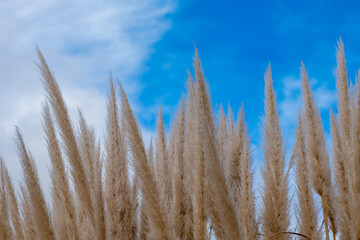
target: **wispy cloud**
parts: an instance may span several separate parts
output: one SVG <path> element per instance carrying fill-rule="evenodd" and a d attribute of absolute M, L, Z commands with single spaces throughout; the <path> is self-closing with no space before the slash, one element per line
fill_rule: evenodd
<path fill-rule="evenodd" d="M 41 127 L 41 104 L 44 98 L 39 74 L 33 61 L 35 57 L 34 44 L 38 44 L 43 52 L 60 84 L 73 119 L 76 119 L 77 107 L 82 109 L 89 122 L 102 132 L 104 125 L 106 89 L 109 71 L 112 70 L 114 76 L 118 76 L 134 105 L 138 105 L 136 99 L 143 87 L 139 78 L 145 70 L 145 64 L 153 51 L 153 46 L 172 25 L 168 15 L 175 10 L 176 6 L 173 2 L 164 0 L 134 1 L 106 1 L 84 0 L 74 1 L 68 0 L 58 1 L 36 0 L 32 1 L 18 0 L 0 1 L 0 107 L 1 111 L 0 120 L 0 155 L 3 156 L 13 178 L 18 182 L 20 166 L 16 154 L 13 135 L 14 125 L 18 125 L 23 131 L 25 140 L 33 153 L 40 171 L 40 178 L 47 178 L 47 170 L 48 164 L 44 138 Z M 141 111 L 141 106 L 135 106 L 136 111 Z M 149 136 L 150 132 L 145 132 L 144 136 Z"/>

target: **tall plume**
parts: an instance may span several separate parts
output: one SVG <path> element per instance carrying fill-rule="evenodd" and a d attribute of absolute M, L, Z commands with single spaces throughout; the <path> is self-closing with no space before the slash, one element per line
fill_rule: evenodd
<path fill-rule="evenodd" d="M 302 62 L 301 72 L 302 84 L 302 91 L 305 110 L 304 114 L 306 125 L 306 143 L 308 151 L 308 157 L 310 164 L 312 183 L 315 191 L 322 199 L 323 214 L 325 223 L 325 229 L 326 239 L 329 240 L 328 231 L 328 218 L 330 221 L 330 226 L 334 235 L 336 234 L 335 221 L 333 190 L 331 179 L 331 173 L 328 152 L 327 154 L 324 133 L 320 116 L 311 92 L 307 72 Z"/>
<path fill-rule="evenodd" d="M 352 104 L 351 125 L 351 154 L 349 174 L 349 182 L 351 201 L 350 200 L 351 208 L 352 232 L 353 239 L 360 239 L 360 174 L 359 176 L 360 168 L 360 123 L 359 119 L 360 115 L 360 69 L 358 75 L 356 91 L 356 98 Z"/>
<path fill-rule="evenodd" d="M 150 234 L 149 232 L 150 238 L 155 237 L 158 239 L 171 239 L 170 229 L 165 212 L 165 206 L 161 205 L 160 200 L 160 195 L 156 183 L 156 181 L 148 161 L 140 131 L 137 123 L 131 109 L 126 95 L 119 82 L 121 101 L 121 111 L 124 118 L 127 131 L 127 136 L 130 146 L 133 158 L 133 167 L 141 182 L 141 186 L 142 196 L 146 202 L 146 212 L 148 215 Z"/>
<path fill-rule="evenodd" d="M 336 85 L 338 100 L 339 122 L 340 133 L 343 141 L 349 144 L 350 138 L 350 114 L 349 93 L 348 80 L 347 76 L 346 65 L 345 55 L 343 42 L 342 42 L 341 37 L 338 42 L 338 48 L 336 52 L 337 67 L 336 68 Z M 345 159 L 349 159 L 347 155 Z"/>
<path fill-rule="evenodd" d="M 185 124 L 186 128 L 185 127 L 184 159 L 186 168 L 190 170 L 191 174 L 187 174 L 186 178 L 188 183 L 192 183 L 189 190 L 191 198 L 193 210 L 193 225 L 194 239 L 199 240 L 203 240 L 207 239 L 207 233 L 206 229 L 207 219 L 205 205 L 205 160 L 200 137 L 200 132 L 199 117 L 197 109 L 198 109 L 198 100 L 193 80 L 189 73 L 189 79 L 187 85 L 188 95 Z"/>
<path fill-rule="evenodd" d="M 237 213 L 241 212 L 240 208 L 241 208 L 240 200 L 242 193 L 241 191 L 242 187 L 242 162 L 242 155 L 244 150 L 244 136 L 245 130 L 244 115 L 243 106 L 239 109 L 236 130 L 232 112 L 229 105 L 229 112 L 228 116 L 230 124 L 229 137 L 227 148 L 227 165 L 226 170 L 227 182 L 234 205 Z M 242 216 L 238 215 L 238 222 L 241 222 L 241 217 Z"/>
<path fill-rule="evenodd" d="M 251 166 L 252 163 L 250 153 L 250 139 L 246 130 L 244 129 L 243 141 L 240 159 L 241 170 L 239 170 L 242 177 L 240 188 L 239 205 L 240 218 L 242 223 L 244 227 L 244 232 L 245 238 L 258 232 L 255 210 L 255 199 L 252 187 L 253 187 L 253 174 Z"/>
<path fill-rule="evenodd" d="M 84 165 L 87 178 L 87 182 L 89 182 L 91 187 L 91 192 L 90 193 L 93 212 L 93 216 L 95 225 L 94 231 L 95 229 L 96 238 L 100 240 L 105 238 L 106 232 L 105 221 L 104 204 L 104 200 L 102 182 L 102 172 L 103 166 L 101 158 L 101 152 L 100 145 L 97 143 L 95 135 L 95 130 L 88 125 L 81 111 L 78 109 L 79 115 L 79 128 L 78 141 L 80 149 L 80 155 Z"/>
<path fill-rule="evenodd" d="M 52 217 L 54 224 L 54 228 L 55 234 L 58 239 L 79 239 L 79 235 L 77 227 L 77 221 L 75 213 L 74 199 L 69 185 L 68 178 L 65 168 L 59 143 L 57 138 L 53 121 L 50 111 L 49 106 L 46 104 L 43 109 L 43 126 L 46 136 L 47 147 L 51 162 L 51 167 L 50 174 L 52 182 L 52 198 L 53 202 Z"/>
<path fill-rule="evenodd" d="M 24 239 L 22 222 L 21 219 L 19 210 L 18 201 L 17 196 L 16 198 L 14 187 L 9 175 L 8 171 L 1 157 L 0 158 L 0 168 L 4 175 L 5 191 L 7 195 L 6 200 L 7 198 L 7 205 L 9 209 L 9 213 L 14 234 L 13 233 L 13 238 L 16 240 L 22 240 Z"/>
<path fill-rule="evenodd" d="M 148 239 L 149 227 L 149 222 L 146 211 L 147 207 L 146 206 L 146 202 L 144 198 L 142 196 L 140 199 L 139 225 L 138 230 L 139 230 L 138 234 L 138 238 L 141 239 Z M 152 174 L 155 175 L 153 167 L 153 154 L 154 156 L 153 148 L 152 139 L 150 139 L 150 143 L 148 148 L 146 152 L 148 164 L 149 164 Z"/>
<path fill-rule="evenodd" d="M 55 239 L 49 213 L 42 190 L 40 184 L 37 171 L 35 165 L 35 163 L 31 155 L 29 155 L 26 148 L 21 134 L 18 128 L 16 128 L 17 142 L 17 149 L 18 153 L 21 163 L 23 169 L 24 179 L 29 196 L 31 207 L 31 212 L 35 226 L 36 226 L 38 237 L 41 239 L 47 239 L 51 240 Z"/>
<path fill-rule="evenodd" d="M 307 151 L 305 143 L 305 131 L 301 112 L 299 112 L 299 116 L 298 118 L 295 144 L 293 154 L 296 160 L 296 179 L 298 202 L 296 214 L 297 214 L 297 220 L 299 232 L 300 233 L 314 240 L 321 240 L 321 232 L 317 225 L 318 219 L 318 215 L 315 204 L 313 195 L 312 188 L 309 177 L 309 169 L 307 155 Z"/>
<path fill-rule="evenodd" d="M 37 47 L 37 52 L 39 60 L 38 66 L 43 78 L 43 83 L 47 96 L 47 98 L 54 113 L 57 126 L 60 130 L 60 135 L 64 145 L 66 156 L 70 163 L 71 169 L 71 175 L 73 180 L 76 193 L 83 209 L 94 228 L 95 228 L 95 219 L 91 194 L 91 186 L 86 172 L 86 168 L 81 158 L 73 127 L 71 123 L 67 108 L 64 101 L 59 87 L 40 50 Z"/>
<path fill-rule="evenodd" d="M 156 150 L 155 154 L 156 168 L 156 175 L 157 183 L 160 194 L 160 202 L 165 208 L 167 213 L 170 209 L 171 187 L 169 163 L 169 159 L 167 151 L 167 146 L 164 126 L 162 112 L 160 107 L 157 122 L 157 127 Z"/>
<path fill-rule="evenodd" d="M 39 238 L 36 232 L 36 229 L 34 221 L 32 215 L 31 203 L 29 194 L 26 189 L 26 187 L 21 184 L 20 183 L 21 199 L 20 197 L 21 207 L 21 214 L 23 218 L 23 227 L 24 227 L 23 231 L 24 235 L 24 239 L 29 240 L 36 240 Z"/>
<path fill-rule="evenodd" d="M 218 147 L 216 144 L 214 124 L 210 95 L 204 76 L 197 49 L 196 48 L 194 62 L 196 86 L 197 95 L 199 103 L 197 111 L 200 111 L 199 118 L 201 129 L 201 135 L 203 143 L 203 149 L 206 160 L 207 161 L 205 166 L 207 174 L 206 177 L 207 185 L 210 191 L 208 198 L 212 214 L 219 217 L 220 222 L 216 222 L 224 232 L 224 237 L 227 239 L 239 239 L 241 236 L 236 215 L 228 190 L 224 173 L 218 155 Z"/>
<path fill-rule="evenodd" d="M 270 65 L 265 75 L 265 116 L 263 134 L 264 139 L 263 146 L 265 161 L 265 167 L 263 171 L 263 177 L 265 185 L 263 192 L 263 205 L 264 205 L 262 217 L 262 231 L 265 236 L 287 231 L 289 226 L 288 186 L 288 179 L 285 173 L 284 150 L 282 144 L 282 137 L 279 124 L 279 120 L 276 105 L 276 98 L 273 87 L 273 83 Z M 279 237 L 278 239 L 285 239 L 284 235 Z"/>
<path fill-rule="evenodd" d="M 174 140 L 174 161 L 172 169 L 172 188 L 173 194 L 172 209 L 172 220 L 174 235 L 174 239 L 188 239 L 188 233 L 190 229 L 190 217 L 189 212 L 190 198 L 188 193 L 186 190 L 186 170 L 184 160 L 185 127 L 185 98 L 183 97 L 181 101 L 180 105 L 176 113 L 173 128 L 174 128 L 174 132 L 173 136 Z"/>
<path fill-rule="evenodd" d="M 106 144 L 106 155 L 107 159 L 106 163 L 105 198 L 106 205 L 107 239 L 131 239 L 131 227 L 130 222 L 132 213 L 130 206 L 130 187 L 126 157 L 125 136 L 125 129 L 120 129 L 119 122 L 119 117 L 115 91 L 114 89 L 112 76 L 110 76 L 110 89 L 107 106 L 107 132 L 108 134 Z"/>
<path fill-rule="evenodd" d="M 0 159 L 0 210 L 1 208 L 0 217 L 0 235 L 1 239 L 8 240 L 9 240 L 13 238 L 13 230 L 10 224 L 10 220 L 8 204 L 9 201 L 8 198 L 9 197 L 6 190 L 5 170 L 5 166 L 1 158 Z"/>
<path fill-rule="evenodd" d="M 337 203 L 339 211 L 338 212 L 339 229 L 341 234 L 341 239 L 351 239 L 351 229 L 349 223 L 351 220 L 349 200 L 349 186 L 347 176 L 347 167 L 344 163 L 344 146 L 341 140 L 339 128 L 335 120 L 335 118 L 331 110 L 330 114 L 331 128 L 333 155 L 335 171 L 335 178 L 338 189 Z"/>
<path fill-rule="evenodd" d="M 350 207 L 349 177 L 350 177 L 349 171 L 351 155 L 351 116 L 352 112 L 350 103 L 352 99 L 349 90 L 344 48 L 344 47 L 341 37 L 338 42 L 338 48 L 336 52 L 337 67 L 336 68 L 336 85 L 338 101 L 338 119 L 339 123 L 337 128 L 334 117 L 335 116 L 331 116 L 332 120 L 333 151 L 335 163 L 335 172 L 336 182 L 339 189 L 338 203 L 340 219 L 340 231 L 343 239 L 350 239 L 350 232 L 353 232 L 350 227 L 352 225 L 347 222 L 351 222 Z"/>

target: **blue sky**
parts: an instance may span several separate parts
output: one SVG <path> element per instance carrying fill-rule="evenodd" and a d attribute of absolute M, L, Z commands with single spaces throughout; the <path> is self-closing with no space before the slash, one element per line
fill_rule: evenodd
<path fill-rule="evenodd" d="M 275 89 L 277 93 L 280 119 L 285 140 L 290 148 L 296 123 L 296 115 L 301 102 L 299 95 L 300 86 L 299 75 L 300 64 L 302 59 L 308 69 L 315 97 L 318 102 L 324 121 L 328 123 L 328 109 L 336 107 L 336 98 L 334 74 L 336 43 L 340 35 L 344 42 L 349 77 L 353 80 L 359 67 L 360 57 L 360 25 L 360 1 L 243 1 L 161 0 L 110 0 L 106 1 L 88 0 L 32 0 L 0 1 L 0 110 L 0 154 L 4 159 L 15 182 L 20 179 L 20 167 L 14 145 L 14 125 L 19 126 L 38 166 L 42 183 L 46 186 L 48 182 L 48 159 L 41 124 L 41 108 L 44 98 L 39 73 L 34 64 L 35 55 L 34 44 L 38 44 L 43 52 L 61 87 L 72 118 L 76 123 L 78 106 L 83 111 L 86 118 L 97 130 L 98 136 L 102 139 L 105 122 L 105 107 L 109 70 L 121 81 L 142 127 L 145 142 L 155 135 L 155 120 L 160 104 L 164 110 L 166 129 L 169 129 L 169 118 L 174 111 L 181 94 L 185 91 L 186 69 L 192 70 L 192 59 L 194 52 L 194 43 L 197 45 L 204 70 L 209 83 L 214 107 L 224 104 L 225 109 L 229 101 L 235 113 L 243 102 L 254 148 L 261 144 L 260 130 L 263 101 L 264 75 L 267 65 L 271 62 Z M 261 151 L 256 151 L 254 158 L 261 160 Z"/>
<path fill-rule="evenodd" d="M 175 105 L 184 89 L 184 82 L 186 78 L 186 69 L 192 70 L 193 42 L 197 45 L 204 70 L 209 82 L 214 105 L 222 103 L 225 107 L 230 102 L 234 112 L 238 109 L 241 103 L 244 103 L 248 124 L 255 138 L 259 138 L 258 129 L 260 123 L 260 116 L 263 112 L 263 92 L 264 84 L 263 75 L 270 60 L 272 68 L 275 88 L 278 94 L 279 105 L 283 101 L 290 98 L 294 100 L 297 96 L 299 85 L 294 86 L 290 93 L 286 93 L 286 82 L 299 78 L 299 69 L 301 60 L 303 60 L 315 87 L 328 94 L 324 108 L 323 121 L 327 122 L 328 117 L 326 109 L 334 106 L 332 99 L 335 83 L 333 71 L 336 62 L 335 55 L 336 43 L 340 35 L 344 41 L 346 54 L 349 77 L 354 78 L 359 66 L 360 54 L 359 50 L 360 26 L 359 1 L 285 1 L 228 1 L 221 4 L 217 1 L 199 1 L 180 1 L 175 12 L 169 16 L 172 22 L 172 26 L 154 46 L 154 52 L 150 57 L 146 65 L 148 70 L 142 75 L 142 81 L 145 86 L 140 96 L 141 102 L 145 105 L 161 104 L 170 106 Z M 143 120 L 144 125 L 154 126 L 154 118 Z M 292 122 L 289 127 L 296 127 Z M 297 106 L 292 106 L 295 110 L 297 113 Z M 296 120 L 295 116 L 288 121 Z"/>

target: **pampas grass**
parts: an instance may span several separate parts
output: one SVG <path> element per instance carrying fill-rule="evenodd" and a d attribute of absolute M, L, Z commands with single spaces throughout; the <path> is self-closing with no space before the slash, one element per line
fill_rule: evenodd
<path fill-rule="evenodd" d="M 141 182 L 141 190 L 145 203 L 143 205 L 145 213 L 147 216 L 147 221 L 149 232 L 149 238 L 154 239 L 171 239 L 170 226 L 169 222 L 167 220 L 165 211 L 166 207 L 160 203 L 161 196 L 159 191 L 158 184 L 156 181 L 156 177 L 148 161 L 140 131 L 136 120 L 129 105 L 127 97 L 122 87 L 119 82 L 121 101 L 121 106 L 122 116 L 124 119 L 127 130 L 127 135 L 133 158 L 133 166 L 137 175 L 138 175 Z"/>
<path fill-rule="evenodd" d="M 318 216 L 317 209 L 315 203 L 312 189 L 309 176 L 309 163 L 307 153 L 305 138 L 305 132 L 302 113 L 300 111 L 298 119 L 295 144 L 294 149 L 294 156 L 296 160 L 296 180 L 298 200 L 297 211 L 296 210 L 297 218 L 297 223 L 300 233 L 305 235 L 314 240 L 321 240 L 321 232 L 318 226 Z"/>
<path fill-rule="evenodd" d="M 0 214 L 0 233 L 1 239 L 8 240 L 12 239 L 12 232 L 10 224 L 9 207 L 8 209 L 7 205 L 9 202 L 8 198 L 11 197 L 7 195 L 6 186 L 6 180 L 4 164 L 1 158 L 0 160 L 0 164 L 1 168 L 0 177 L 1 181 L 0 190 L 0 206 L 2 210 Z"/>
<path fill-rule="evenodd" d="M 306 144 L 308 149 L 307 153 L 309 158 L 311 169 L 310 174 L 315 192 L 321 197 L 326 238 L 328 240 L 329 238 L 328 225 L 328 221 L 330 221 L 330 226 L 335 240 L 336 229 L 335 222 L 335 202 L 333 189 L 331 176 L 330 161 L 329 155 L 326 149 L 325 136 L 319 111 L 313 98 L 306 69 L 302 63 L 301 71 L 302 85 L 302 90 L 305 108 L 304 112 L 306 127 Z"/>
<path fill-rule="evenodd" d="M 4 213 L 6 216 L 7 210 L 5 207 L 9 208 L 8 209 L 11 223 L 13 227 L 13 238 L 17 240 L 23 240 L 24 238 L 21 219 L 19 209 L 18 200 L 17 200 L 13 184 L 11 180 L 7 169 L 2 159 L 0 157 L 0 169 L 3 183 L 5 188 L 1 191 L 7 195 L 4 200 L 7 200 L 7 205 L 2 207 L 4 207 Z M 11 229 L 8 229 L 9 232 L 11 232 Z"/>
<path fill-rule="evenodd" d="M 280 129 L 279 120 L 276 105 L 276 99 L 273 87 L 273 83 L 270 65 L 265 75 L 265 116 L 263 133 L 264 137 L 263 149 L 265 158 L 265 167 L 263 170 L 263 177 L 265 185 L 263 192 L 263 201 L 262 224 L 262 230 L 265 235 L 272 235 L 281 232 L 287 232 L 290 223 L 289 214 L 288 189 L 288 178 L 285 172 L 284 150 L 282 146 L 282 137 Z M 278 237 L 278 239 L 285 239 L 288 237 L 283 235 Z"/>
<path fill-rule="evenodd" d="M 50 163 L 51 188 L 50 193 L 51 205 L 47 204 L 40 184 L 34 159 L 27 148 L 20 130 L 16 127 L 17 148 L 23 171 L 23 180 L 20 184 L 20 193 L 16 192 L 6 167 L 7 162 L 0 158 L 0 239 L 32 240 L 65 239 L 77 240 L 94 239 L 164 240 L 257 239 L 334 239 L 359 240 L 360 234 L 360 78 L 353 84 L 348 80 L 343 42 L 340 38 L 336 54 L 335 78 L 338 100 L 337 112 L 330 111 L 332 145 L 327 145 L 321 117 L 310 87 L 308 75 L 302 63 L 301 70 L 303 106 L 300 110 L 291 161 L 287 166 L 270 64 L 265 74 L 265 111 L 262 129 L 263 138 L 262 145 L 264 160 L 262 175 L 264 182 L 260 198 L 255 197 L 259 194 L 254 186 L 254 157 L 243 105 L 235 118 L 229 103 L 227 114 L 221 105 L 214 115 L 210 93 L 196 48 L 194 60 L 194 76 L 188 71 L 187 92 L 181 99 L 170 125 L 170 130 L 166 133 L 161 107 L 157 119 L 157 136 L 146 149 L 142 137 L 141 130 L 122 86 L 110 75 L 107 108 L 106 134 L 101 142 L 79 109 L 79 123 L 72 123 L 59 86 L 44 57 L 38 48 L 39 67 L 45 90 L 46 100 L 43 109 L 43 126 Z M 296 202 L 289 191 L 292 178 L 296 189 Z M 297 218 L 292 225 L 292 215 Z"/>
<path fill-rule="evenodd" d="M 185 150 L 184 154 L 187 168 L 192 174 L 188 174 L 187 181 L 188 183 L 192 183 L 189 190 L 191 198 L 191 202 L 193 207 L 192 212 L 193 229 L 194 233 L 194 239 L 204 240 L 208 238 L 206 227 L 207 215 L 205 209 L 206 198 L 205 193 L 205 164 L 204 153 L 202 149 L 202 144 L 200 136 L 199 112 L 197 111 L 199 102 L 198 101 L 197 95 L 192 77 L 189 75 L 188 88 L 188 94 L 187 111 L 185 138 Z"/>
<path fill-rule="evenodd" d="M 351 234 L 353 239 L 360 239 L 360 174 L 359 176 L 360 168 L 360 132 L 360 123 L 358 120 L 360 116 L 360 70 L 359 72 L 357 82 L 356 95 L 356 99 L 353 100 L 352 108 L 351 121 L 351 129 L 352 127 L 351 136 L 351 151 L 349 167 L 349 172 L 350 204 L 352 210 L 351 212 L 352 230 Z"/>
<path fill-rule="evenodd" d="M 125 134 L 125 128 L 120 129 L 118 106 L 112 77 L 110 75 L 110 90 L 107 108 L 108 112 L 107 123 L 108 128 L 107 131 L 108 133 L 106 145 L 106 158 L 107 156 L 105 171 L 106 175 L 105 186 L 105 200 L 107 209 L 106 220 L 107 225 L 106 234 L 106 239 L 132 239 L 131 219 L 134 214 L 132 206 L 136 201 L 131 202 L 130 182 L 126 157 Z M 119 192 L 121 195 L 117 196 Z"/>
<path fill-rule="evenodd" d="M 47 64 L 45 59 L 39 49 L 37 49 L 39 60 L 38 66 L 43 78 L 43 83 L 46 93 L 47 99 L 55 116 L 57 127 L 61 130 L 60 133 L 61 138 L 65 146 L 65 154 L 71 166 L 71 175 L 74 183 L 76 195 L 79 202 L 77 204 L 78 208 L 78 212 L 82 213 L 85 222 L 89 223 L 90 231 L 93 231 L 95 227 L 95 216 L 93 206 L 92 191 L 89 178 L 92 177 L 87 175 L 87 169 L 91 167 L 84 164 L 85 160 L 81 158 L 79 147 L 76 138 L 71 121 L 68 114 L 67 108 L 62 97 L 62 94 L 56 81 Z"/>
<path fill-rule="evenodd" d="M 170 219 L 168 214 L 170 209 L 171 189 L 170 174 L 169 163 L 168 150 L 167 152 L 168 147 L 166 141 L 162 112 L 160 107 L 157 122 L 157 130 L 156 149 L 155 153 L 156 171 L 156 177 L 158 188 L 160 195 L 160 201 L 161 205 L 165 207 L 165 211 L 167 214 L 167 221 Z"/>
<path fill-rule="evenodd" d="M 51 163 L 51 169 L 50 174 L 52 182 L 52 197 L 53 203 L 52 216 L 52 220 L 54 223 L 54 227 L 55 235 L 60 239 L 79 239 L 79 231 L 77 227 L 77 221 L 75 213 L 75 208 L 73 196 L 70 187 L 59 143 L 57 138 L 53 121 L 49 107 L 46 103 L 43 110 L 44 128 L 46 136 L 47 145 Z"/>
<path fill-rule="evenodd" d="M 28 200 L 30 204 L 30 210 L 32 218 L 32 221 L 36 229 L 36 234 L 38 238 L 43 239 L 48 239 L 50 240 L 55 239 L 53 227 L 50 217 L 50 214 L 47 206 L 45 200 L 40 184 L 37 171 L 34 160 L 27 150 L 22 136 L 19 129 L 16 127 L 17 144 L 17 148 L 23 171 L 24 176 L 24 180 L 28 195 Z"/>

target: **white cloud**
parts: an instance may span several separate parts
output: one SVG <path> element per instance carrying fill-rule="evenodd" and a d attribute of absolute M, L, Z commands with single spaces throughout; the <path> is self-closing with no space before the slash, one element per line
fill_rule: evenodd
<path fill-rule="evenodd" d="M 16 153 L 14 141 L 14 125 L 19 126 L 23 133 L 25 141 L 35 157 L 39 170 L 42 182 L 48 184 L 48 163 L 43 132 L 41 128 L 41 104 L 44 98 L 39 73 L 33 61 L 36 57 L 33 44 L 38 44 L 52 69 L 63 91 L 64 97 L 73 118 L 76 119 L 77 107 L 81 109 L 89 122 L 101 133 L 104 128 L 106 88 L 109 71 L 112 70 L 114 76 L 118 76 L 137 112 L 141 110 L 136 98 L 141 91 L 142 85 L 138 78 L 144 70 L 144 64 L 152 52 L 153 45 L 171 27 L 171 23 L 167 15 L 175 10 L 175 3 L 164 0 L 133 1 L 57 0 L 12 0 L 0 2 L 0 110 L 0 154 L 4 159 L 16 183 L 21 177 L 20 165 Z M 152 133 L 146 129 L 144 135 L 148 138 Z"/>
<path fill-rule="evenodd" d="M 336 103 L 337 99 L 336 92 L 335 90 L 331 90 L 324 84 L 323 84 L 319 86 L 314 90 L 314 94 L 316 101 L 318 108 L 319 106 L 320 111 L 327 110 L 328 110 Z"/>
<path fill-rule="evenodd" d="M 280 123 L 282 127 L 286 132 L 289 128 L 293 131 L 292 127 L 296 126 L 296 122 L 299 109 L 301 105 L 301 98 L 300 94 L 301 88 L 301 80 L 293 77 L 287 77 L 282 80 L 283 86 L 282 91 L 284 98 L 278 103 L 280 115 Z"/>

